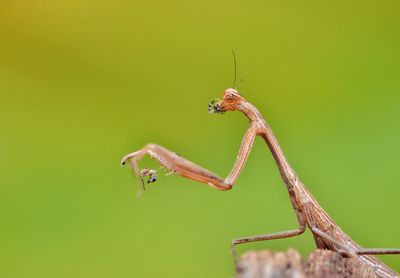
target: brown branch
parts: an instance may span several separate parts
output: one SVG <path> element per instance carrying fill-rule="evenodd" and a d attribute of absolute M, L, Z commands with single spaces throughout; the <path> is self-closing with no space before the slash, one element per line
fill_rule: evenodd
<path fill-rule="evenodd" d="M 239 272 L 236 278 L 287 278 L 291 277 L 302 278 L 333 278 L 346 277 L 350 278 L 361 277 L 373 278 L 377 277 L 372 269 L 366 265 L 361 263 L 355 258 L 346 258 L 335 252 L 328 250 L 323 250 L 319 249 L 309 254 L 308 258 L 305 262 L 295 249 L 290 249 L 286 252 L 276 252 L 268 250 L 260 251 L 249 251 L 242 256 L 239 263 Z"/>

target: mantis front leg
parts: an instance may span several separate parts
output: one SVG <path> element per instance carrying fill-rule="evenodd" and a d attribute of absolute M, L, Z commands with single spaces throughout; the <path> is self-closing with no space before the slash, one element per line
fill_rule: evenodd
<path fill-rule="evenodd" d="M 168 170 L 183 177 L 207 184 L 219 190 L 230 190 L 238 177 L 247 159 L 254 142 L 256 132 L 254 127 L 250 126 L 245 134 L 235 163 L 228 177 L 224 180 L 217 175 L 165 148 L 155 144 L 148 144 L 138 151 L 129 154 L 123 157 L 121 164 L 122 165 L 128 161 L 136 174 L 142 182 L 139 170 L 137 163 L 146 153 L 158 161 L 158 163 Z"/>

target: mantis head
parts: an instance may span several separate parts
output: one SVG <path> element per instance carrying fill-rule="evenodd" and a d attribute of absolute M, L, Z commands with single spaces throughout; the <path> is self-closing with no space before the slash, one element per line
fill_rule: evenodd
<path fill-rule="evenodd" d="M 239 107 L 244 100 L 244 98 L 240 96 L 239 92 L 233 88 L 229 88 L 224 91 L 223 99 L 222 100 L 218 99 L 215 99 L 208 104 L 208 109 L 209 113 L 218 113 L 222 114 L 227 111 L 231 111 L 238 110 Z"/>

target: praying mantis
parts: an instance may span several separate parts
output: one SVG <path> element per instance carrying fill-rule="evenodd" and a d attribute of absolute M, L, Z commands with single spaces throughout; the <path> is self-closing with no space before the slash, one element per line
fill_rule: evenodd
<path fill-rule="evenodd" d="M 361 247 L 346 234 L 341 229 L 324 210 L 300 180 L 296 172 L 292 169 L 271 129 L 255 106 L 248 102 L 236 89 L 229 88 L 224 91 L 222 100 L 214 99 L 208 106 L 209 113 L 224 113 L 228 111 L 240 111 L 249 119 L 250 123 L 242 141 L 237 158 L 229 175 L 224 179 L 204 168 L 161 146 L 154 144 L 149 144 L 137 151 L 124 156 L 121 162 L 121 166 L 128 162 L 138 178 L 140 184 L 144 185 L 143 177 L 148 177 L 147 183 L 156 181 L 155 170 L 146 169 L 140 170 L 137 162 L 146 154 L 157 161 L 161 166 L 170 172 L 192 180 L 207 184 L 215 189 L 223 191 L 231 189 L 237 180 L 247 160 L 256 136 L 262 137 L 268 146 L 272 154 L 288 192 L 299 225 L 298 229 L 262 235 L 233 239 L 231 245 L 235 266 L 238 272 L 238 265 L 236 245 L 252 242 L 285 238 L 301 235 L 308 227 L 312 232 L 317 248 L 328 249 L 349 257 L 355 257 L 361 262 L 370 266 L 378 276 L 387 278 L 400 277 L 396 272 L 372 255 L 393 254 L 400 254 L 400 249 L 366 249 Z"/>

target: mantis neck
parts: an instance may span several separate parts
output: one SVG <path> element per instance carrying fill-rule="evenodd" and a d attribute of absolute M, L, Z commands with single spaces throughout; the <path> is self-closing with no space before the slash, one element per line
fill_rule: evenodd
<path fill-rule="evenodd" d="M 268 125 L 264 122 L 265 133 L 261 135 L 267 144 L 272 154 L 287 188 L 290 191 L 297 187 L 304 187 L 300 182 L 299 184 L 297 175 L 290 165 L 285 156 L 281 148 L 272 131 Z"/>
<path fill-rule="evenodd" d="M 275 160 L 281 175 L 283 179 L 289 194 L 290 199 L 294 209 L 299 212 L 304 211 L 304 207 L 308 203 L 312 204 L 322 211 L 323 210 L 316 201 L 308 190 L 299 179 L 296 173 L 292 168 L 286 158 L 270 127 L 264 122 L 265 133 L 261 134 L 261 135 L 266 142 Z M 300 217 L 299 213 L 295 213 L 298 218 Z"/>
<path fill-rule="evenodd" d="M 308 202 L 304 198 L 313 198 L 309 192 L 302 183 L 299 179 L 296 173 L 290 165 L 283 152 L 273 132 L 260 113 L 253 105 L 247 102 L 246 104 L 240 107 L 242 112 L 247 116 L 259 135 L 263 137 L 269 148 L 273 156 L 282 177 L 289 193 L 290 198 L 294 208 L 301 211 L 303 207 L 305 202 Z M 301 194 L 302 197 L 298 196 L 300 192 L 304 192 L 306 194 Z"/>
<path fill-rule="evenodd" d="M 306 209 L 318 212 L 318 215 L 325 220 L 321 222 L 315 222 L 315 220 L 306 220 L 309 225 L 327 225 L 327 224 L 338 227 L 309 191 L 299 179 L 295 171 L 291 168 L 280 146 L 271 129 L 265 121 L 263 121 L 263 127 L 264 131 L 260 134 L 266 142 L 275 160 L 288 191 L 291 202 L 296 212 L 296 216 L 301 224 L 302 219 L 308 218 L 306 215 Z"/>

